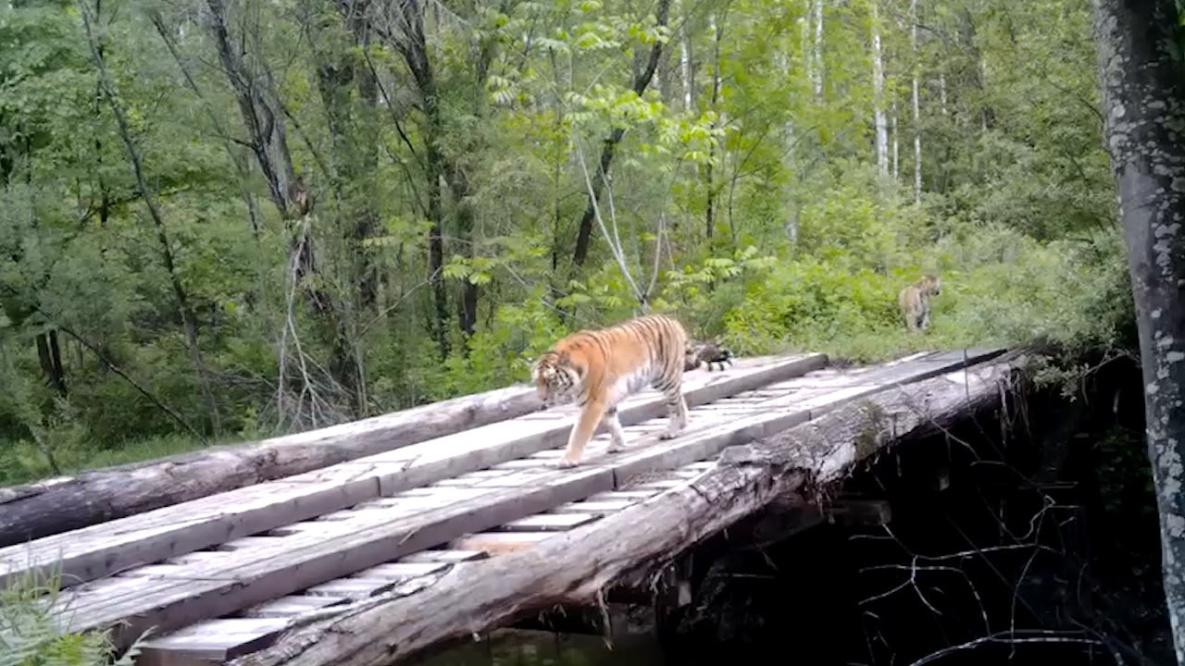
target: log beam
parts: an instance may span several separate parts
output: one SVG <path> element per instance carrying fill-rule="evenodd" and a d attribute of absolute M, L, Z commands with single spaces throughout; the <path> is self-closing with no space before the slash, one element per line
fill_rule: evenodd
<path fill-rule="evenodd" d="M 0 489 L 0 547 L 5 547 L 287 476 L 299 474 L 539 411 L 543 407 L 531 387 L 516 386 L 465 396 L 335 426 L 245 444 L 221 446 L 140 463 L 112 467 Z"/>
<path fill-rule="evenodd" d="M 678 554 L 779 498 L 835 483 L 850 474 L 855 466 L 884 448 L 915 433 L 946 427 L 972 413 L 997 406 L 1024 355 L 1013 352 L 970 368 L 882 391 L 758 442 L 726 448 L 717 464 L 686 486 L 661 493 L 639 505 L 545 540 L 530 548 L 458 566 L 433 585 L 410 595 L 386 594 L 310 619 L 283 635 L 272 647 L 230 661 L 231 666 L 378 666 L 400 662 L 431 647 L 493 627 L 504 626 L 525 615 L 565 603 L 584 604 L 602 602 L 604 590 L 627 575 L 660 570 Z"/>

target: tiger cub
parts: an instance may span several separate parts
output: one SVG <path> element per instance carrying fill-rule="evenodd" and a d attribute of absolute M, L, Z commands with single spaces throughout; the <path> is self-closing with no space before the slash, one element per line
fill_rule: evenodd
<path fill-rule="evenodd" d="M 702 343 L 695 341 L 689 340 L 685 353 L 684 372 L 695 370 L 706 362 L 708 371 L 713 370 L 713 364 L 718 365 L 720 370 L 724 369 L 726 365 L 732 365 L 735 357 L 729 349 L 721 347 L 715 342 Z"/>
<path fill-rule="evenodd" d="M 929 326 L 931 309 L 930 297 L 941 295 L 941 287 L 939 278 L 931 274 L 925 274 L 918 280 L 900 291 L 898 297 L 898 303 L 905 319 L 907 328 L 911 331 L 925 330 Z"/>
<path fill-rule="evenodd" d="M 579 331 L 562 339 L 532 364 L 531 373 L 538 395 L 546 407 L 573 402 L 582 408 L 558 467 L 569 468 L 579 464 L 584 450 L 599 425 L 605 425 L 611 437 L 609 452 L 619 452 L 625 448 L 625 435 L 617 413 L 617 403 L 648 385 L 662 392 L 665 398 L 669 416 L 668 428 L 658 436 L 664 440 L 675 438 L 688 424 L 688 410 L 682 387 L 687 337 L 681 323 L 667 316 L 657 314 L 638 317 L 604 329 Z"/>

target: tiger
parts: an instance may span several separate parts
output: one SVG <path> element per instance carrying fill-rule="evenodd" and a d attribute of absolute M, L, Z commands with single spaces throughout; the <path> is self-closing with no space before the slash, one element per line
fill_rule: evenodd
<path fill-rule="evenodd" d="M 713 364 L 719 365 L 719 369 L 723 370 L 726 365 L 732 365 L 735 357 L 731 350 L 724 348 L 713 342 L 702 343 L 694 340 L 689 340 L 685 350 L 684 372 L 695 370 L 706 362 L 708 371 L 713 370 Z"/>
<path fill-rule="evenodd" d="M 903 314 L 907 328 L 911 331 L 925 330 L 929 326 L 931 309 L 930 298 L 941 294 L 941 285 L 938 277 L 931 274 L 924 274 L 920 279 L 900 291 L 898 297 L 898 304 Z"/>
<path fill-rule="evenodd" d="M 663 441 L 675 438 L 687 427 L 688 409 L 683 390 L 683 377 L 687 337 L 684 327 L 676 320 L 660 313 L 637 317 L 606 328 L 580 330 L 561 339 L 531 364 L 531 376 L 539 397 L 545 407 L 575 402 L 581 409 L 558 467 L 569 468 L 579 464 L 585 448 L 599 425 L 605 425 L 610 435 L 609 453 L 624 451 L 625 435 L 617 413 L 617 403 L 648 385 L 663 393 L 668 411 L 668 426 L 659 436 Z"/>

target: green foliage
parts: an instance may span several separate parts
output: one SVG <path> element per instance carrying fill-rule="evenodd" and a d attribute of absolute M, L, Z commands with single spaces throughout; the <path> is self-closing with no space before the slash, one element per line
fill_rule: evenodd
<path fill-rule="evenodd" d="M 529 360 L 574 329 L 609 324 L 640 313 L 640 301 L 681 318 L 695 337 L 716 337 L 742 355 L 813 349 L 861 362 L 958 345 L 1051 343 L 1074 353 L 1133 348 L 1130 298 L 1104 154 L 1086 0 L 1010 3 L 957 0 L 923 3 L 917 58 L 903 17 L 867 2 L 827 3 L 819 44 L 809 1 L 673 3 L 665 26 L 649 5 L 608 0 L 548 3 L 514 0 L 434 7 L 424 15 L 424 52 L 399 35 L 363 30 L 334 3 L 230 3 L 227 30 L 258 96 L 246 113 L 209 27 L 176 7 L 95 5 L 92 29 L 163 225 L 150 219 L 75 4 L 31 1 L 0 8 L 0 483 L 10 483 L 233 440 L 261 437 L 524 381 Z M 945 284 L 926 334 L 908 335 L 896 307 L 896 293 L 923 272 L 939 272 Z M 882 43 L 893 164 L 876 165 L 872 31 Z M 266 175 L 290 169 L 306 182 L 315 204 L 307 218 L 283 217 Z M 579 225 L 610 138 L 613 158 L 585 257 L 575 257 Z M 298 284 L 294 248 L 306 229 L 311 255 Z M 438 290 L 427 240 L 435 226 L 441 231 Z M 921 198 L 915 202 L 913 130 L 921 138 Z M 280 128 L 285 144 L 256 145 L 256 130 Z M 635 89 L 657 45 L 663 46 L 648 85 Z M 914 127 L 911 94 L 918 76 L 920 118 Z"/>
<path fill-rule="evenodd" d="M 26 574 L 17 578 L 0 591 L 0 666 L 133 666 L 143 637 L 117 657 L 106 633 L 94 632 L 75 634 L 63 632 L 48 609 L 59 600 L 59 579 L 55 574 L 43 582 L 34 574 Z"/>

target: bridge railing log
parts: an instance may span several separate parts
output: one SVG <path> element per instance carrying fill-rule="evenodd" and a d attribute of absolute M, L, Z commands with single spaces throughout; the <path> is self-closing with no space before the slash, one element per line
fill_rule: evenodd
<path fill-rule="evenodd" d="M 112 467 L 0 489 L 0 548 L 275 479 L 291 476 L 538 411 L 542 406 L 532 388 L 520 385 L 465 396 L 320 429 L 243 444 L 220 446 L 139 463 Z"/>
<path fill-rule="evenodd" d="M 894 443 L 948 426 L 974 414 L 997 408 L 1024 362 L 1024 352 L 1009 352 L 992 360 L 934 378 L 881 391 L 760 441 L 725 449 L 718 464 L 684 486 L 671 489 L 627 510 L 546 540 L 526 550 L 471 563 L 460 563 L 432 585 L 401 597 L 392 592 L 337 610 L 324 610 L 308 617 L 268 648 L 227 662 L 232 666 L 375 666 L 395 663 L 449 641 L 508 624 L 524 616 L 562 604 L 598 604 L 612 585 L 657 574 L 681 552 L 777 500 L 843 480 L 861 461 Z"/>

